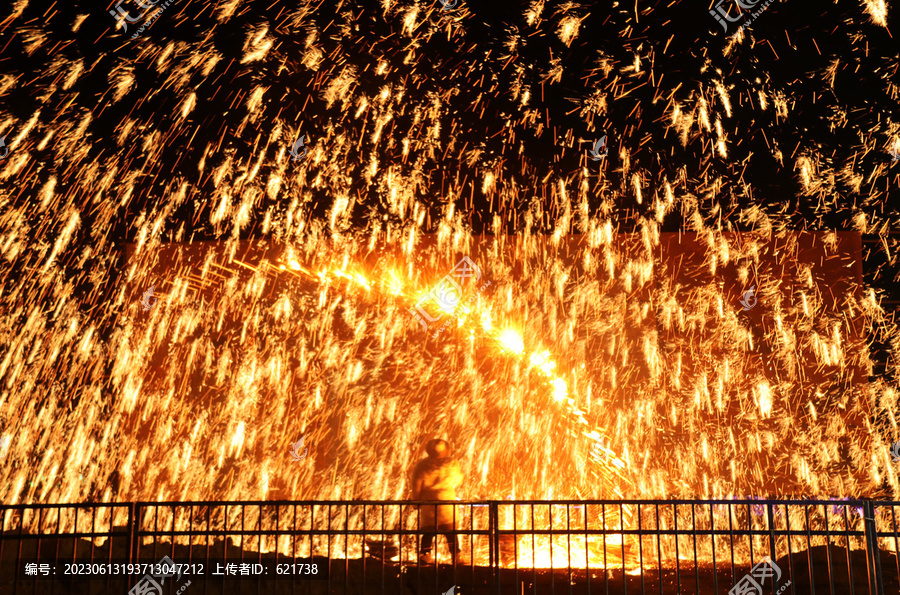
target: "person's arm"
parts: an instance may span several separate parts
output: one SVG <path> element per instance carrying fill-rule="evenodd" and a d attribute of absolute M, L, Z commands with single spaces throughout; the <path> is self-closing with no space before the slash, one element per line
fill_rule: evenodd
<path fill-rule="evenodd" d="M 462 483 L 464 478 L 458 461 L 454 461 L 451 470 L 452 476 L 451 483 L 455 491 Z"/>

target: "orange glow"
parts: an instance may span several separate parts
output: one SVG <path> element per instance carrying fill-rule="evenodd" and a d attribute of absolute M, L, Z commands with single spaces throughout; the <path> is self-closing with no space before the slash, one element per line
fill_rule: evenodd
<path fill-rule="evenodd" d="M 510 352 L 518 354 L 524 353 L 525 347 L 524 342 L 519 333 L 510 329 L 506 329 L 499 334 L 498 341 L 503 349 Z"/>

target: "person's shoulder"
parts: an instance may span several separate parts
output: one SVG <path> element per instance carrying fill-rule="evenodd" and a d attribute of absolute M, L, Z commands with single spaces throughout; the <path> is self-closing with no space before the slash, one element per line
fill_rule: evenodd
<path fill-rule="evenodd" d="M 454 458 L 448 458 L 441 461 L 441 467 L 445 469 L 457 469 L 461 467 L 458 460 Z"/>

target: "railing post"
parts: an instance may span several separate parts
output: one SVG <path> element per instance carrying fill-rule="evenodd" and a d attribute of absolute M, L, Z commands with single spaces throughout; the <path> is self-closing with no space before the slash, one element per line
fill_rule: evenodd
<path fill-rule="evenodd" d="M 770 499 L 766 504 L 767 522 L 769 530 L 769 556 L 772 561 L 777 563 L 777 558 L 775 528 L 774 514 L 772 501 Z M 775 582 L 773 579 L 771 587 L 773 593 L 775 593 L 775 589 L 776 587 Z"/>
<path fill-rule="evenodd" d="M 874 505 L 870 500 L 863 501 L 864 521 L 868 573 L 869 591 L 870 595 L 884 595 L 883 577 L 880 558 L 880 551 L 877 538 L 877 530 L 875 522 L 875 510 Z"/>
<path fill-rule="evenodd" d="M 489 521 L 490 525 L 489 552 L 489 558 L 492 571 L 492 578 L 494 585 L 494 591 L 496 595 L 500 595 L 500 567 L 499 544 L 499 509 L 497 500 L 489 502 Z"/>
<path fill-rule="evenodd" d="M 136 530 L 136 502 L 128 502 L 128 517 L 126 531 L 128 542 L 128 563 L 133 564 L 135 560 Z M 129 590 L 132 586 L 132 578 L 129 574 L 126 579 Z"/>
<path fill-rule="evenodd" d="M 141 521 L 141 504 L 136 502 L 131 502 L 131 517 L 129 526 L 130 540 L 129 563 L 133 564 L 137 562 L 138 555 L 138 551 L 140 544 L 139 529 Z M 131 583 L 129 579 L 129 587 Z"/>

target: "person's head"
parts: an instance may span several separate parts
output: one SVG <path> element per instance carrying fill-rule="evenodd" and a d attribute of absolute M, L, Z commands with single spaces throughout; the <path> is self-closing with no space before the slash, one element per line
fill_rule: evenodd
<path fill-rule="evenodd" d="M 450 447 L 446 440 L 438 439 L 431 439 L 426 445 L 426 451 L 430 458 L 441 459 L 446 458 L 450 456 Z"/>

